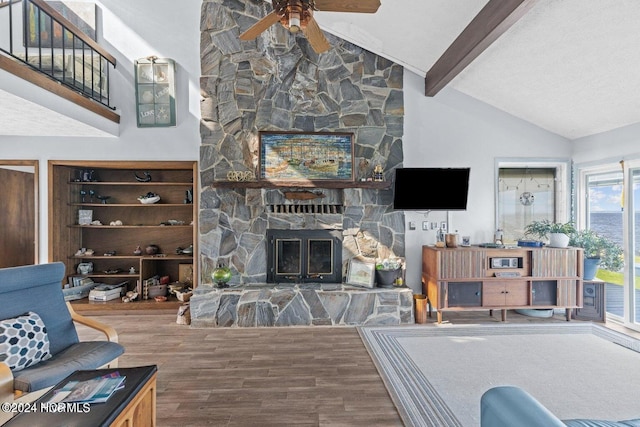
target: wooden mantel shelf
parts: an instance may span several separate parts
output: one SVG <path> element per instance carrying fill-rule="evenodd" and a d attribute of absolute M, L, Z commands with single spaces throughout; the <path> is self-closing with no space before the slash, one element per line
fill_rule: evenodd
<path fill-rule="evenodd" d="M 375 189 L 389 189 L 391 186 L 391 181 L 350 181 L 328 180 L 297 180 L 275 181 L 268 181 L 216 181 L 211 184 L 211 187 L 218 188 L 309 188 L 318 188 L 337 189 L 352 188 Z"/>

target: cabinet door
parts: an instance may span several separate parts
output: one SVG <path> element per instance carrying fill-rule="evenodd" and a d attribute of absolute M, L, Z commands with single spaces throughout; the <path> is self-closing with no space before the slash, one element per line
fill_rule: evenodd
<path fill-rule="evenodd" d="M 481 305 L 482 295 L 482 282 L 449 282 L 447 285 L 447 307 L 477 307 Z"/>
<path fill-rule="evenodd" d="M 482 290 L 483 294 L 482 301 L 482 306 L 504 306 L 506 301 L 505 286 L 504 282 L 484 282 L 482 285 Z"/>
<path fill-rule="evenodd" d="M 529 289 L 528 282 L 524 281 L 511 281 L 505 284 L 505 304 L 508 306 L 525 306 L 530 304 L 529 295 Z"/>
<path fill-rule="evenodd" d="M 501 281 L 499 282 L 483 282 L 482 287 L 483 298 L 482 303 L 483 306 L 493 307 L 510 306 L 524 306 L 529 304 L 529 298 L 528 283 L 525 281 L 513 281 L 505 282 Z"/>
<path fill-rule="evenodd" d="M 532 305 L 542 305 L 546 306 L 553 305 L 557 305 L 558 297 L 557 298 L 558 285 L 556 280 L 538 280 L 532 282 Z"/>

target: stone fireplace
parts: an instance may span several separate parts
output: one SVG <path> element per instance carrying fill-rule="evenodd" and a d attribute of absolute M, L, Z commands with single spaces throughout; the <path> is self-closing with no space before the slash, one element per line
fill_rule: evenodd
<path fill-rule="evenodd" d="M 386 181 L 393 179 L 393 169 L 402 166 L 403 104 L 402 67 L 352 44 L 326 33 L 332 49 L 320 55 L 313 51 L 304 37 L 291 34 L 276 24 L 253 41 L 240 42 L 238 35 L 270 11 L 270 4 L 251 0 L 204 0 L 202 7 L 201 32 L 201 116 L 199 245 L 201 272 L 200 283 L 192 300 L 192 316 L 195 325 L 364 324 L 374 318 L 381 323 L 405 323 L 409 321 L 413 298 L 395 290 L 387 296 L 382 290 L 346 289 L 343 283 L 344 271 L 350 257 L 361 256 L 377 259 L 392 256 L 404 257 L 404 214 L 392 209 L 392 186 L 378 187 L 358 185 L 358 181 L 345 185 L 306 184 L 306 188 L 323 195 L 322 201 L 288 199 L 285 193 L 301 188 L 278 185 L 252 178 L 245 182 L 229 182 L 229 177 L 238 174 L 256 177 L 260 151 L 258 131 L 347 132 L 354 134 L 353 163 L 358 179 L 370 177 L 374 165 L 382 166 Z M 335 275 L 327 282 L 306 277 L 273 280 L 270 274 L 267 230 L 336 230 L 340 255 L 334 262 Z M 220 262 L 233 270 L 230 290 L 213 289 L 210 273 Z M 340 311 L 346 307 L 359 311 L 347 315 Z M 291 323 L 297 315 L 304 319 L 299 323 Z M 227 314 L 221 311 L 223 306 L 230 307 Z M 312 276 L 318 272 L 307 272 L 302 276 Z M 242 309 L 250 300 L 252 308 Z"/>

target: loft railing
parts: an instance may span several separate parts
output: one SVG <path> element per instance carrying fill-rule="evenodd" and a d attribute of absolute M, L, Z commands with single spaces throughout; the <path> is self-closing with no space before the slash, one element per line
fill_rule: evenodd
<path fill-rule="evenodd" d="M 107 52 L 66 18 L 42 0 L 0 0 L 0 54 L 4 54 L 46 75 L 67 87 L 113 110 L 116 108 L 110 105 L 109 88 L 109 73 L 116 65 L 116 59 Z"/>

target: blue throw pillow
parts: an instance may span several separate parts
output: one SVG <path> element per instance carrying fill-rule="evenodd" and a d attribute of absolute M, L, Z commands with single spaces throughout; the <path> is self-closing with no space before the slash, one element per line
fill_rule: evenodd
<path fill-rule="evenodd" d="M 5 363 L 13 371 L 19 371 L 25 368 L 50 358 L 49 341 L 46 328 L 42 320 L 39 315 L 33 312 L 29 312 L 11 319 L 0 320 L 0 362 Z"/>

